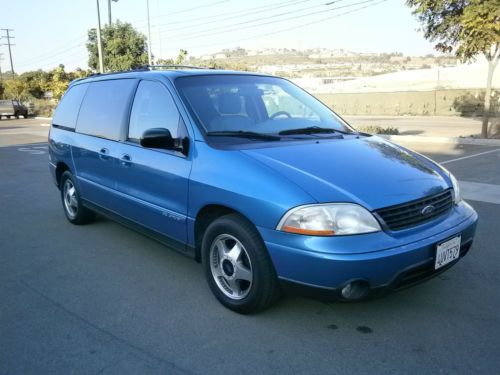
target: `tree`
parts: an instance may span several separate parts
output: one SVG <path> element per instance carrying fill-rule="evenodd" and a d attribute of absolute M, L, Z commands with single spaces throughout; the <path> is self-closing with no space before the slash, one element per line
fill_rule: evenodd
<path fill-rule="evenodd" d="M 159 65 L 182 65 L 185 61 L 188 55 L 188 54 L 187 50 L 181 49 L 180 49 L 179 53 L 176 59 L 175 60 L 170 58 L 168 59 L 159 59 L 155 62 Z"/>
<path fill-rule="evenodd" d="M 473 60 L 479 55 L 484 55 L 488 62 L 488 68 L 482 126 L 482 137 L 487 138 L 489 133 L 488 127 L 491 105 L 491 90 L 493 74 L 499 61 L 500 49 L 500 0 L 407 0 L 407 5 L 413 8 L 413 12 L 423 24 L 425 38 L 438 43 L 435 46 L 436 50 L 448 53 L 452 52 L 464 62 Z"/>
<path fill-rule="evenodd" d="M 130 23 L 123 23 L 119 21 L 110 25 L 106 25 L 102 30 L 101 34 L 104 68 L 109 71 L 130 70 L 147 63 L 148 59 L 147 53 L 146 36 L 134 29 Z M 87 49 L 89 53 L 88 65 L 92 69 L 97 71 L 98 61 L 97 34 L 96 29 L 89 29 L 88 36 Z"/>
<path fill-rule="evenodd" d="M 14 99 L 25 100 L 31 97 L 27 87 L 26 83 L 18 79 L 10 79 L 4 81 L 4 85 L 5 89 L 4 93 L 4 97 L 10 99 Z"/>
<path fill-rule="evenodd" d="M 30 96 L 39 99 L 43 97 L 48 88 L 50 84 L 51 78 L 49 73 L 42 70 L 35 71 L 29 71 L 22 74 L 17 78 L 27 86 L 27 90 Z"/>

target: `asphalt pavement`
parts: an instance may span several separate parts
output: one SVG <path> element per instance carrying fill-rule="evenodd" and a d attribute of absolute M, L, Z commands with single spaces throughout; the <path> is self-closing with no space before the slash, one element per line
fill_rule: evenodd
<path fill-rule="evenodd" d="M 205 282 L 200 265 L 154 241 L 104 218 L 85 226 L 73 226 L 65 219 L 57 190 L 50 179 L 47 162 L 46 127 L 43 120 L 1 120 L 0 130 L 0 374 L 270 374 L 283 373 L 306 374 L 420 374 L 424 373 L 483 374 L 497 373 L 500 366 L 500 230 L 500 203 L 488 202 L 491 191 L 469 200 L 481 216 L 473 249 L 455 267 L 429 282 L 379 299 L 357 303 L 338 303 L 291 295 L 283 298 L 272 308 L 258 315 L 242 316 L 227 310 L 216 301 Z M 490 146 L 418 143 L 409 146 L 445 164 L 461 181 L 490 185 L 500 187 L 500 149 Z"/>

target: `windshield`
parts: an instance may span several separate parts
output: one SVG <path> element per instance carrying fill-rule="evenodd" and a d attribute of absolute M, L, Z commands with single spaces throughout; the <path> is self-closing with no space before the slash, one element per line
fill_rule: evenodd
<path fill-rule="evenodd" d="M 354 132 L 348 126 L 327 107 L 310 95 L 287 80 L 273 77 L 265 77 L 249 75 L 208 75 L 206 76 L 193 76 L 176 78 L 175 84 L 195 119 L 207 134 L 220 135 L 232 133 L 241 134 L 247 132 L 266 134 L 310 134 L 315 133 L 314 129 L 318 128 L 320 133 L 336 132 Z M 308 129 L 302 133 L 300 129 Z"/>

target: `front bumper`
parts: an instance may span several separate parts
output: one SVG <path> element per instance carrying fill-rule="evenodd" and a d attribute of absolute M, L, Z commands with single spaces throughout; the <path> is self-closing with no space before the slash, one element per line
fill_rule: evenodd
<path fill-rule="evenodd" d="M 459 259 L 467 253 L 473 241 L 478 217 L 475 211 L 466 202 L 461 202 L 446 216 L 412 229 L 393 233 L 385 232 L 351 236 L 335 237 L 310 237 L 261 228 L 258 228 L 265 242 L 279 278 L 286 282 L 322 289 L 334 295 L 338 295 L 340 290 L 350 282 L 357 280 L 365 282 L 371 290 L 398 289 L 434 276 L 449 268 L 457 261 L 434 272 L 434 262 L 437 244 L 457 235 L 461 234 L 461 253 Z"/>

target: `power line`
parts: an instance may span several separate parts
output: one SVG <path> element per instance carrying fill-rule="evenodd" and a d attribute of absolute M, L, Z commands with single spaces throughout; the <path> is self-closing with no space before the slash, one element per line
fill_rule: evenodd
<path fill-rule="evenodd" d="M 382 0 L 377 2 L 373 2 L 376 0 L 369 0 L 360 3 L 367 3 L 369 4 L 351 10 L 331 16 L 326 17 L 305 23 L 273 31 L 272 35 L 283 33 L 289 31 L 294 30 L 316 24 L 325 22 L 339 17 L 357 12 L 380 4 L 385 2 L 389 0 Z M 186 46 L 183 48 L 197 48 L 215 46 L 219 46 L 223 44 L 231 43 L 235 43 L 248 40 L 269 36 L 271 33 L 267 32 L 253 35 L 245 38 L 241 38 L 229 41 L 207 44 L 191 46 Z"/>
<path fill-rule="evenodd" d="M 167 25 L 174 25 L 181 24 L 190 23 L 190 25 L 183 27 L 174 27 L 164 31 L 180 30 L 188 28 L 197 27 L 200 25 L 193 25 L 193 24 L 207 19 L 211 19 L 216 18 L 215 20 L 207 22 L 203 22 L 203 25 L 219 22 L 235 18 L 236 16 L 243 17 L 264 12 L 267 12 L 281 8 L 293 6 L 302 3 L 306 2 L 310 2 L 312 0 L 289 0 L 269 5 L 261 6 L 223 13 L 215 15 L 211 15 L 200 17 L 194 19 L 190 19 L 177 21 L 161 24 L 158 26 Z"/>
<path fill-rule="evenodd" d="M 32 57 L 22 62 L 24 66 L 36 61 L 51 58 L 74 48 L 81 46 L 86 37 L 81 36 L 72 40 L 62 44 L 58 47 L 47 51 L 35 57 Z M 69 45 L 71 47 L 65 47 Z"/>
<path fill-rule="evenodd" d="M 33 63 L 40 61 L 45 61 L 51 59 L 55 56 L 58 56 L 64 54 L 72 49 L 80 47 L 82 45 L 81 43 L 88 37 L 85 35 L 81 35 L 81 36 L 70 41 L 62 44 L 58 47 L 44 52 L 36 57 L 32 57 L 28 59 L 23 61 L 21 67 L 29 66 Z M 221 0 L 201 6 L 188 8 L 180 10 L 175 12 L 160 16 L 161 17 L 170 16 L 174 14 L 179 14 L 188 12 L 194 10 L 223 3 L 230 1 L 231 0 Z M 144 19 L 145 22 L 148 19 Z M 67 45 L 70 45 L 67 49 Z"/>
<path fill-rule="evenodd" d="M 51 54 L 50 56 L 46 56 L 41 58 L 33 58 L 22 62 L 21 67 L 25 67 L 26 66 L 31 65 L 34 63 L 43 62 L 45 61 L 54 59 L 54 57 L 65 55 L 70 52 L 74 53 L 74 49 L 85 47 L 85 44 L 79 43 L 81 44 L 76 44 L 57 53 Z"/>
<path fill-rule="evenodd" d="M 6 34 L 5 36 L 1 36 L 0 39 L 5 38 L 7 39 L 7 43 L 1 44 L 0 45 L 7 45 L 8 47 L 10 62 L 12 78 L 14 78 L 15 74 L 14 71 L 12 54 L 11 47 L 15 45 L 11 43 L 11 39 L 15 38 L 14 37 L 10 35 L 10 31 L 15 31 L 12 29 L 4 28 L 6 29 L 0 29 L 1 30 L 5 32 Z"/>
<path fill-rule="evenodd" d="M 202 32 L 204 36 L 208 36 L 215 35 L 222 32 L 227 33 L 225 32 L 237 31 L 257 26 L 286 21 L 293 19 L 305 17 L 312 15 L 335 10 L 355 5 L 357 4 L 351 4 L 341 7 L 331 8 L 299 15 L 269 22 L 260 23 L 236 29 L 228 29 L 228 27 L 246 25 L 265 20 L 271 19 L 312 9 L 332 5 L 344 0 L 336 0 L 328 3 L 317 4 L 313 6 L 292 10 L 263 17 L 255 18 L 250 20 L 239 22 L 224 26 L 219 26 L 206 30 L 184 34 L 182 40 L 186 40 L 198 37 L 200 32 Z M 169 37 L 174 38 L 177 36 L 175 35 Z M 220 32 L 210 32 L 220 30 Z"/>
<path fill-rule="evenodd" d="M 221 0 L 206 4 L 199 6 L 188 8 L 162 15 L 153 18 L 165 17 L 169 17 L 173 15 L 180 14 L 188 12 L 195 10 L 195 11 L 201 9 L 223 3 L 229 2 L 231 0 Z M 148 18 L 144 18 L 142 19 L 137 20 L 134 22 L 141 23 L 147 22 Z"/>
<path fill-rule="evenodd" d="M 19 67 L 22 68 L 28 67 L 31 65 L 36 64 L 47 65 L 53 62 L 61 61 L 61 60 L 72 57 L 76 54 L 83 54 L 84 49 L 86 44 L 80 44 L 69 48 L 51 56 L 46 56 L 48 57 L 33 60 L 29 62 L 25 62 Z"/>
<path fill-rule="evenodd" d="M 348 8 L 358 5 L 372 2 L 377 0 L 366 0 L 354 3 L 336 7 L 321 10 L 298 15 L 290 17 L 283 18 L 255 24 L 242 27 L 237 27 L 230 29 L 206 33 L 207 32 L 201 32 L 198 34 L 191 34 L 186 38 L 179 37 L 182 40 L 198 39 L 223 33 L 233 32 L 237 32 L 243 30 L 260 26 L 264 26 L 283 22 L 301 18 L 307 17 L 318 14 L 321 14 L 334 11 L 341 9 Z M 238 23 L 231 26 L 237 26 L 245 23 Z M 294 26 L 288 29 L 293 30 Z M 329 4 L 335 3 L 334 1 Z M 338 2 L 343 0 L 337 0 Z"/>

